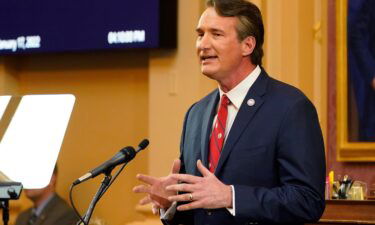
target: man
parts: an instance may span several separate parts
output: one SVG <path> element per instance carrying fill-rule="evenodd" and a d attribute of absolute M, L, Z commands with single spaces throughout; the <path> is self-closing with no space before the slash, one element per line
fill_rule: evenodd
<path fill-rule="evenodd" d="M 45 188 L 41 189 L 26 189 L 25 192 L 26 196 L 33 202 L 33 207 L 21 213 L 18 217 L 15 224 L 16 225 L 71 225 L 76 224 L 78 220 L 74 212 L 66 202 L 55 192 L 57 175 L 57 167 L 55 167 L 50 183 Z"/>
<path fill-rule="evenodd" d="M 159 178 L 139 174 L 137 178 L 148 184 L 135 187 L 134 192 L 148 194 L 140 204 L 153 203 L 154 210 L 161 209 L 163 223 L 170 224 L 220 225 L 293 223 L 300 224 L 307 222 L 317 221 L 323 213 L 325 205 L 324 199 L 325 165 L 324 146 L 316 110 L 310 101 L 298 89 L 270 78 L 261 66 L 263 53 L 262 47 L 264 36 L 263 24 L 260 11 L 255 5 L 245 0 L 209 0 L 207 4 L 207 8 L 200 18 L 197 28 L 197 51 L 200 61 L 202 73 L 218 82 L 219 88 L 192 106 L 186 114 L 182 135 L 180 160 L 175 160 L 171 175 Z"/>
<path fill-rule="evenodd" d="M 358 0 L 356 1 L 349 1 L 348 28 L 348 65 L 350 80 L 355 96 L 359 122 L 359 136 L 358 141 L 367 141 L 371 142 L 375 141 L 375 12 L 375 1 L 369 0 Z"/>

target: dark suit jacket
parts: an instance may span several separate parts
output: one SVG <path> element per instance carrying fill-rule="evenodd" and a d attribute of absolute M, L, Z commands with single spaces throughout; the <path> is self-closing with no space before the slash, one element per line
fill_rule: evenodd
<path fill-rule="evenodd" d="M 56 193 L 48 204 L 47 204 L 38 218 L 35 225 L 75 225 L 78 220 L 74 212 L 70 206 L 59 196 Z M 15 225 L 27 225 L 30 217 L 31 217 L 32 209 L 30 208 L 20 214 L 17 219 Z"/>
<path fill-rule="evenodd" d="M 222 151 L 215 174 L 225 184 L 235 185 L 235 205 L 236 215 L 232 216 L 226 209 L 205 210 L 199 209 L 186 212 L 177 212 L 171 224 L 220 225 L 250 224 L 254 223 L 267 224 L 277 223 L 300 224 L 309 221 L 317 221 L 321 216 L 325 207 L 324 195 L 325 179 L 325 158 L 324 145 L 318 118 L 316 111 L 313 105 L 302 92 L 295 88 L 271 78 L 263 71 L 250 89 L 239 110 Z M 191 174 L 201 176 L 196 166 L 196 161 L 200 158 L 206 167 L 208 162 L 209 138 L 219 96 L 217 89 L 190 108 L 186 115 L 182 137 L 181 146 L 182 173 Z M 249 99 L 255 99 L 255 106 L 246 105 Z"/>

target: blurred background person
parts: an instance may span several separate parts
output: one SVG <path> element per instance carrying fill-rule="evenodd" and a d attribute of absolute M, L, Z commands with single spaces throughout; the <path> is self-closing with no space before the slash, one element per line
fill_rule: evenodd
<path fill-rule="evenodd" d="M 25 189 L 25 193 L 28 199 L 30 199 L 33 203 L 33 207 L 21 212 L 17 218 L 15 225 L 65 225 L 76 224 L 78 220 L 73 210 L 66 201 L 61 198 L 55 191 L 56 187 L 57 175 L 57 165 L 54 170 L 49 184 L 45 188 L 39 189 Z"/>

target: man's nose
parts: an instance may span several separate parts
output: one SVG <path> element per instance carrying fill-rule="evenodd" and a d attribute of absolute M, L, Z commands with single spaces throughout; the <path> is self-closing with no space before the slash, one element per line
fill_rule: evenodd
<path fill-rule="evenodd" d="M 206 34 L 204 34 L 199 40 L 198 38 L 197 44 L 197 48 L 200 50 L 202 50 L 210 48 L 211 44 L 211 41 L 208 35 Z"/>

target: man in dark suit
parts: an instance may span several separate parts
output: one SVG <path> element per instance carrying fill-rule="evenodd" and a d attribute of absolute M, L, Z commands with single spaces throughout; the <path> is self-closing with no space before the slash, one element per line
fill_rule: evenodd
<path fill-rule="evenodd" d="M 72 209 L 55 191 L 57 175 L 57 167 L 55 167 L 50 183 L 45 188 L 41 189 L 26 189 L 25 192 L 26 196 L 32 201 L 34 206 L 20 213 L 20 214 L 17 218 L 15 225 L 75 225 L 78 220 Z"/>
<path fill-rule="evenodd" d="M 200 18 L 197 28 L 197 50 L 203 74 L 218 82 L 219 88 L 192 106 L 186 114 L 182 135 L 180 159 L 175 161 L 170 175 L 160 178 L 143 175 L 136 176 L 148 185 L 141 185 L 134 188 L 135 192 L 149 194 L 141 200 L 141 204 L 152 203 L 156 212 L 160 207 L 163 224 L 225 225 L 250 224 L 276 224 L 280 223 L 295 224 L 317 221 L 324 211 L 325 157 L 323 140 L 317 114 L 313 105 L 302 92 L 291 86 L 269 77 L 261 66 L 263 53 L 262 47 L 264 33 L 261 13 L 255 5 L 245 0 L 210 0 L 207 4 L 207 8 Z"/>
<path fill-rule="evenodd" d="M 359 127 L 359 136 L 358 141 L 375 141 L 375 1 L 371 0 L 356 0 L 354 1 L 349 1 L 348 26 L 348 67 L 351 87 L 353 88 L 358 111 Z"/>

